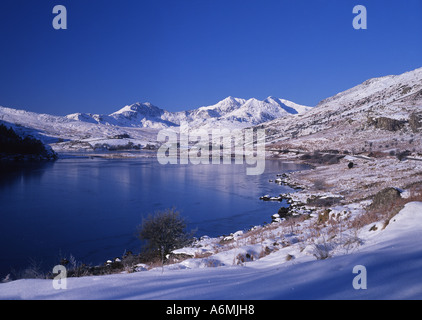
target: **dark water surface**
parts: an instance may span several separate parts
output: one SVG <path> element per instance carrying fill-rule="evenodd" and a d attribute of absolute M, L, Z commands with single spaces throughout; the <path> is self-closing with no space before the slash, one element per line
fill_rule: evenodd
<path fill-rule="evenodd" d="M 2 167 L 0 174 L 0 276 L 4 277 L 12 269 L 18 270 L 26 268 L 32 259 L 46 267 L 54 266 L 62 256 L 72 255 L 79 261 L 96 264 L 123 254 L 126 249 L 139 253 L 140 243 L 136 236 L 137 227 L 149 213 L 175 206 L 187 220 L 189 229 L 197 229 L 196 236 L 219 236 L 271 221 L 271 216 L 283 204 L 259 201 L 259 197 L 265 194 L 275 195 L 292 190 L 268 181 L 276 178 L 276 174 L 304 169 L 304 165 L 288 164 L 277 161 L 267 161 L 265 173 L 259 176 L 246 176 L 246 165 L 160 165 L 156 159 L 124 160 L 78 159 L 65 159 L 52 163 Z"/>

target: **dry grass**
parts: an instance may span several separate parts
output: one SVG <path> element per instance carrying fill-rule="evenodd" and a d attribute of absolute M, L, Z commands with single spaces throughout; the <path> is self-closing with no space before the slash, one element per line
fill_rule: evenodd
<path fill-rule="evenodd" d="M 290 261 L 294 259 L 295 257 L 293 255 L 289 254 L 286 256 L 286 261 Z"/>
<path fill-rule="evenodd" d="M 255 244 L 264 242 L 272 233 L 275 230 L 279 227 L 279 224 L 268 224 L 261 227 L 255 228 L 254 228 L 246 232 L 238 238 L 238 240 L 242 241 L 247 241 L 248 244 Z"/>
<path fill-rule="evenodd" d="M 196 259 L 207 258 L 213 255 L 213 253 L 211 252 L 204 252 L 202 253 L 195 253 L 195 254 L 194 258 Z"/>
<path fill-rule="evenodd" d="M 400 212 L 405 206 L 408 203 L 416 201 L 422 201 L 422 184 L 417 184 L 409 189 L 409 197 L 405 198 L 399 198 L 394 201 L 390 203 L 381 204 L 375 208 L 368 207 L 365 213 L 359 216 L 350 222 L 349 227 L 358 229 L 375 222 L 384 221 L 383 229 L 387 226 L 392 218 Z"/>
<path fill-rule="evenodd" d="M 400 199 L 395 205 L 390 207 L 388 212 L 387 210 L 387 216 L 384 222 L 384 224 L 383 228 L 385 228 L 389 223 L 392 218 L 403 209 L 406 204 L 412 202 L 417 201 L 421 202 L 422 200 L 422 194 L 418 192 L 413 194 L 408 198 Z"/>

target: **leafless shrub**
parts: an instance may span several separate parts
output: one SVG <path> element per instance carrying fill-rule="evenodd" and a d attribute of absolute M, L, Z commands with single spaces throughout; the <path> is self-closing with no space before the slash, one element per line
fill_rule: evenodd
<path fill-rule="evenodd" d="M 331 252 L 330 254 L 331 248 L 331 247 L 329 243 L 325 241 L 325 238 L 324 241 L 322 243 L 314 244 L 314 250 L 313 255 L 319 260 L 324 260 L 331 257 Z"/>
<path fill-rule="evenodd" d="M 252 261 L 254 260 L 254 256 L 248 253 L 244 254 L 240 253 L 235 257 L 233 265 L 234 264 L 241 265 L 245 265 L 247 261 Z"/>
<path fill-rule="evenodd" d="M 183 218 L 181 217 L 179 212 L 174 209 L 168 209 L 163 211 L 157 211 L 154 215 L 150 215 L 144 220 L 139 228 L 139 238 L 147 243 L 144 249 L 154 255 L 160 258 L 164 261 L 166 255 L 170 253 L 174 250 L 192 244 L 194 231 L 190 233 L 186 231 L 186 224 Z"/>
<path fill-rule="evenodd" d="M 352 250 L 356 248 L 362 244 L 363 243 L 361 239 L 359 238 L 357 234 L 357 230 L 355 228 L 355 232 L 348 236 L 344 241 L 342 247 L 346 250 L 346 254 L 347 254 Z"/>
<path fill-rule="evenodd" d="M 17 279 L 47 279 L 49 275 L 42 271 L 42 263 L 36 260 L 31 258 L 30 260 L 29 258 L 29 265 L 24 270 L 16 272 L 14 270 L 16 280 Z"/>
<path fill-rule="evenodd" d="M 324 224 L 328 222 L 330 218 L 330 215 L 331 209 L 326 209 L 321 213 L 319 213 L 317 221 L 318 224 Z"/>

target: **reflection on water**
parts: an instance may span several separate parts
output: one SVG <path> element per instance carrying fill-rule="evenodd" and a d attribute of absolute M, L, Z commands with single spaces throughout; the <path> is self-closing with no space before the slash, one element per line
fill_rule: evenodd
<path fill-rule="evenodd" d="M 154 159 L 131 160 L 67 159 L 52 163 L 4 166 L 0 167 L 0 246 L 1 250 L 0 277 L 12 268 L 19 269 L 27 266 L 29 258 L 44 262 L 49 266 L 58 261 L 59 257 L 73 255 L 79 261 L 97 264 L 109 258 L 122 255 L 125 249 L 138 252 L 140 243 L 135 234 L 137 227 L 148 214 L 175 206 L 187 220 L 189 229 L 198 229 L 196 236 L 217 236 L 271 221 L 271 215 L 277 211 L 281 204 L 259 201 L 259 197 L 265 194 L 277 195 L 287 191 L 285 187 L 269 182 L 276 174 L 305 168 L 303 166 L 272 161 L 267 161 L 265 174 L 258 176 L 247 176 L 243 165 L 161 165 Z"/>

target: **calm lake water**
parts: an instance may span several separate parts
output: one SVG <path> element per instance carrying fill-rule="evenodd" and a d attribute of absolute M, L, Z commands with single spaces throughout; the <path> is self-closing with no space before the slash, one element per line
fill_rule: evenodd
<path fill-rule="evenodd" d="M 63 159 L 52 163 L 3 168 L 0 173 L 0 274 L 2 278 L 13 269 L 20 270 L 29 266 L 31 259 L 48 269 L 59 262 L 60 257 L 72 255 L 79 261 L 95 265 L 123 254 L 125 250 L 139 252 L 141 243 L 136 236 L 137 227 L 141 224 L 143 217 L 158 210 L 175 207 L 188 222 L 188 229 L 197 229 L 196 236 L 218 236 L 245 229 L 271 221 L 271 216 L 284 204 L 260 201 L 259 197 L 266 194 L 275 195 L 292 190 L 268 181 L 280 173 L 304 169 L 304 165 L 288 164 L 277 161 L 267 161 L 265 173 L 259 176 L 247 176 L 245 165 L 160 165 L 156 159 L 116 160 L 88 159 Z"/>

